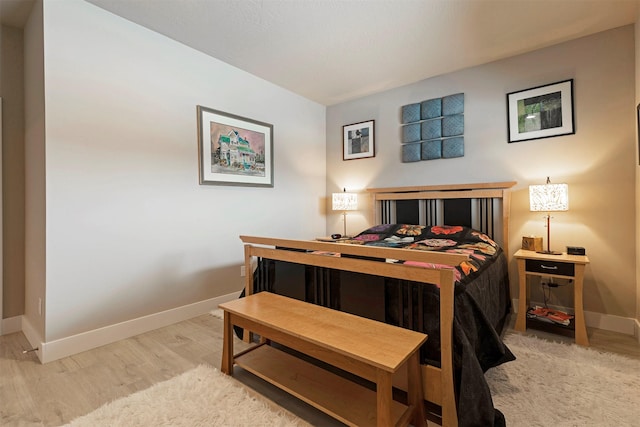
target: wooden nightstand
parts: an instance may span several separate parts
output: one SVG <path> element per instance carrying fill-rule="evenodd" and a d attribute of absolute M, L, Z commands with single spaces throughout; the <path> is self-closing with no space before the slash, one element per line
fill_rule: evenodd
<path fill-rule="evenodd" d="M 580 345 L 589 346 L 589 342 L 586 329 L 583 306 L 583 286 L 584 270 L 589 261 L 588 256 L 562 254 L 558 255 L 541 254 L 534 251 L 519 249 L 514 256 L 517 260 L 518 270 L 519 292 L 518 312 L 515 327 L 517 331 L 525 332 L 526 328 L 529 293 L 527 285 L 527 276 L 553 277 L 573 280 L 574 292 L 574 308 L 575 342 Z"/>

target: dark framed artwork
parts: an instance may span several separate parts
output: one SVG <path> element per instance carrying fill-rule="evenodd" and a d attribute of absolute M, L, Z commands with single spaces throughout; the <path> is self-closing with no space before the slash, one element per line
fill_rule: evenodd
<path fill-rule="evenodd" d="M 199 174 L 199 184 L 273 187 L 273 125 L 197 105 Z"/>
<path fill-rule="evenodd" d="M 343 126 L 343 160 L 348 160 L 366 158 L 375 156 L 374 133 L 374 120 L 367 121 Z"/>
<path fill-rule="evenodd" d="M 572 134 L 575 134 L 573 99 L 573 79 L 563 81 L 507 94 L 508 143 Z"/>

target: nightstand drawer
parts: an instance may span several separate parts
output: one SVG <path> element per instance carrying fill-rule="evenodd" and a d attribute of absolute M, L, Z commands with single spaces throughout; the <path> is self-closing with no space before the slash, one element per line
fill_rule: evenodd
<path fill-rule="evenodd" d="M 531 272 L 544 273 L 556 275 L 571 276 L 575 276 L 575 263 L 569 263 L 553 261 L 526 259 L 526 271 Z"/>

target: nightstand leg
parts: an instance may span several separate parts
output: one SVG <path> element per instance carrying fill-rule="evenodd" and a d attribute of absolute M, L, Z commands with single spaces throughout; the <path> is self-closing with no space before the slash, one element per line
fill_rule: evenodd
<path fill-rule="evenodd" d="M 515 328 L 516 331 L 525 332 L 526 328 L 527 296 L 527 286 L 525 270 L 525 259 L 517 259 L 518 273 L 519 293 L 518 310 Z"/>
<path fill-rule="evenodd" d="M 589 346 L 589 342 L 585 322 L 583 304 L 583 281 L 585 265 L 580 264 L 576 264 L 575 267 L 574 292 L 575 322 L 575 340 L 577 344 L 584 346 Z"/>

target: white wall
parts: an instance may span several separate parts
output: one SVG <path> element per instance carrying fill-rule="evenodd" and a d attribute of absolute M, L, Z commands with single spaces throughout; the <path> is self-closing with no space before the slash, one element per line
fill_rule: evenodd
<path fill-rule="evenodd" d="M 636 291 L 636 336 L 640 342 L 640 249 L 639 251 L 640 243 L 640 167 L 637 165 L 635 169 L 636 200 Z M 635 101 L 636 106 L 640 104 L 640 1 L 637 1 L 638 6 L 637 11 L 635 29 Z M 636 148 L 636 158 L 640 158 L 640 130 L 638 127 L 640 124 L 639 119 L 636 122 L 638 141 Z"/>
<path fill-rule="evenodd" d="M 528 211 L 528 185 L 543 183 L 548 175 L 554 182 L 566 182 L 569 186 L 571 211 L 555 214 L 552 223 L 552 248 L 559 250 L 568 245 L 584 246 L 591 261 L 585 280 L 585 310 L 630 318 L 636 315 L 636 272 L 635 241 L 630 236 L 636 236 L 634 175 L 637 162 L 636 153 L 634 87 L 634 26 L 627 26 L 522 55 L 432 78 L 407 86 L 350 102 L 329 107 L 327 111 L 327 192 L 331 193 L 343 187 L 352 190 L 374 187 L 503 181 L 517 181 L 512 197 L 509 247 L 512 253 L 520 247 L 522 235 L 546 236 L 542 215 Z M 465 92 L 465 154 L 463 158 L 401 163 L 400 112 L 403 105 L 459 92 Z M 574 95 L 576 135 L 507 144 L 506 93 L 575 78 Z M 371 119 L 376 121 L 376 158 L 342 161 L 342 126 Z M 568 307 L 573 305 L 569 286 L 554 293 L 554 303 Z M 369 218 L 362 213 L 348 216 L 355 230 L 368 226 Z M 330 215 L 326 232 L 341 229 L 340 215 Z M 516 280 L 511 283 L 512 297 L 518 298 Z M 510 262 L 511 277 L 516 277 L 515 264 Z"/>
<path fill-rule="evenodd" d="M 43 1 L 36 1 L 24 30 L 24 62 L 25 135 L 25 272 L 25 289 L 23 330 L 34 347 L 38 347 L 45 336 L 45 311 L 39 310 L 39 298 L 44 299 L 46 292 L 46 264 L 45 243 L 46 239 L 45 162 L 45 109 L 44 74 Z"/>
<path fill-rule="evenodd" d="M 3 312 L 3 296 L 4 292 L 3 285 L 3 269 L 2 262 L 0 262 L 0 335 L 2 335 L 3 329 L 2 320 L 4 319 Z M 2 188 L 2 156 L 1 152 L 2 148 L 2 97 L 0 97 L 0 188 Z M 0 222 L 2 222 L 3 212 L 3 204 L 0 198 Z M 0 246 L 0 261 L 4 259 L 2 248 Z M 3 234 L 0 228 L 0 241 L 2 241 Z"/>
<path fill-rule="evenodd" d="M 71 335 L 240 290 L 243 283 L 239 275 L 243 252 L 239 234 L 272 235 L 293 238 L 307 238 L 324 234 L 325 219 L 321 214 L 325 187 L 325 107 L 305 99 L 83 1 L 71 0 L 44 4 L 46 119 L 46 341 L 57 340 Z M 196 104 L 274 124 L 275 188 L 204 186 L 198 184 Z"/>

